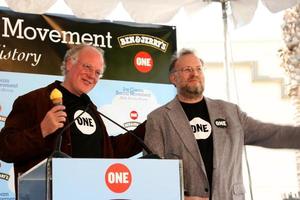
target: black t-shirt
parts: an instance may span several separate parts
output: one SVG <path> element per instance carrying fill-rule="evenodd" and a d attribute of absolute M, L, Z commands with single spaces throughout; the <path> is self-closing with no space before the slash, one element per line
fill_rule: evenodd
<path fill-rule="evenodd" d="M 78 158 L 99 158 L 103 157 L 102 147 L 103 141 L 103 133 L 101 133 L 99 123 L 100 123 L 96 112 L 95 114 L 90 108 L 86 109 L 87 108 L 87 104 L 86 100 L 71 93 L 63 87 L 58 88 L 63 94 L 63 104 L 65 104 L 68 121 L 71 122 L 78 116 L 79 116 L 71 126 L 70 129 L 71 133 L 72 153 L 71 157 Z"/>
<path fill-rule="evenodd" d="M 197 141 L 200 152 L 204 163 L 207 176 L 209 183 L 211 189 L 212 187 L 212 182 L 213 160 L 213 143 L 212 128 L 211 123 L 209 117 L 207 106 L 205 101 L 204 98 L 200 102 L 194 103 L 192 104 L 180 102 L 186 114 L 189 121 L 194 134 L 195 138 Z"/>

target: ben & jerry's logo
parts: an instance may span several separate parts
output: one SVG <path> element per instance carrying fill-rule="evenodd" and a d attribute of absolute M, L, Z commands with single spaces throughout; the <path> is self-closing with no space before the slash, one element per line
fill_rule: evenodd
<path fill-rule="evenodd" d="M 130 118 L 132 121 L 125 122 L 124 125 L 125 128 L 135 128 L 142 123 L 139 122 L 135 120 L 139 119 L 138 118 L 138 116 L 139 116 L 137 111 L 133 110 L 129 113 Z"/>
<path fill-rule="evenodd" d="M 143 45 L 152 47 L 157 49 L 163 52 L 166 52 L 169 44 L 165 41 L 157 37 L 151 36 L 152 35 L 140 34 L 127 34 L 129 35 L 125 35 L 118 37 L 118 41 L 121 48 L 122 48 L 134 45 Z"/>
<path fill-rule="evenodd" d="M 10 177 L 10 175 L 3 173 L 0 172 L 0 179 L 2 179 L 6 181 L 8 181 Z"/>
<path fill-rule="evenodd" d="M 7 174 L 0 172 L 0 179 L 2 179 L 6 181 L 8 181 L 10 177 L 10 176 L 11 175 Z M 0 167 L 1 169 L 1 165 L 2 165 L 0 160 Z"/>

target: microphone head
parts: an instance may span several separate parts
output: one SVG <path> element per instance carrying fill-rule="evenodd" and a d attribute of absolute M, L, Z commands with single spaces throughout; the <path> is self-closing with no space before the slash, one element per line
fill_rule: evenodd
<path fill-rule="evenodd" d="M 62 101 L 63 96 L 61 92 L 57 89 L 55 89 L 57 88 L 53 89 L 50 95 L 50 99 L 53 103 L 55 105 L 62 105 L 63 103 L 63 99 Z"/>

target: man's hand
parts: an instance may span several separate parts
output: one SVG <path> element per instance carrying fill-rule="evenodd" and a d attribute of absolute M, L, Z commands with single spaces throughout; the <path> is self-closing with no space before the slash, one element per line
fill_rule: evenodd
<path fill-rule="evenodd" d="M 65 106 L 61 105 L 56 105 L 58 106 L 55 106 L 47 112 L 47 113 L 42 121 L 40 125 L 42 134 L 44 138 L 49 135 L 53 133 L 58 129 L 63 127 L 66 120 L 67 115 L 65 111 L 64 112 Z"/>

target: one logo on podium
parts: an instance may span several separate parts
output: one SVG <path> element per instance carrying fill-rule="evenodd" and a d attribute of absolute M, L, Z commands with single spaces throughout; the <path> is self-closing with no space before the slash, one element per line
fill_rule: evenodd
<path fill-rule="evenodd" d="M 122 193 L 126 191 L 127 191 L 131 184 L 132 180 L 132 176 L 130 171 L 126 165 L 119 163 L 117 163 L 115 164 L 110 165 L 106 171 L 105 176 L 105 181 L 107 186 L 112 192 L 117 193 Z"/>

